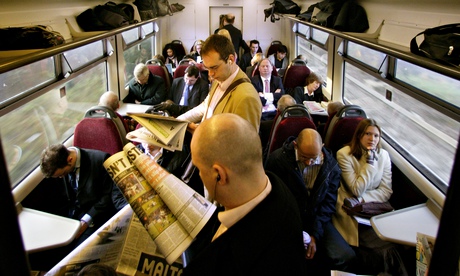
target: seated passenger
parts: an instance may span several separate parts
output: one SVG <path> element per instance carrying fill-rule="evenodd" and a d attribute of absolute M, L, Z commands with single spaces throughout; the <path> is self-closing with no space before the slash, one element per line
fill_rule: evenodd
<path fill-rule="evenodd" d="M 195 65 L 191 65 L 186 68 L 184 78 L 174 78 L 168 98 L 159 108 L 159 110 L 168 111 L 170 115 L 176 117 L 197 106 L 207 97 L 209 90 L 208 82 L 200 77 L 200 71 Z"/>
<path fill-rule="evenodd" d="M 134 69 L 134 79 L 129 82 L 128 87 L 129 91 L 127 96 L 123 100 L 124 103 L 131 103 L 147 105 L 155 105 L 160 103 L 166 99 L 167 93 L 164 80 L 160 77 L 152 74 L 149 70 L 147 66 L 143 64 L 138 64 Z"/>
<path fill-rule="evenodd" d="M 241 69 L 244 72 L 246 72 L 246 68 L 251 65 L 251 61 L 254 56 L 256 55 L 259 50 L 259 41 L 255 40 L 251 40 L 249 45 L 250 51 L 242 55 L 240 61 L 239 60 L 239 65 Z"/>
<path fill-rule="evenodd" d="M 293 92 L 293 96 L 299 104 L 304 102 L 302 101 L 312 101 L 319 102 L 323 101 L 323 97 L 322 88 L 323 79 L 317 74 L 312 71 L 307 77 L 305 81 L 305 86 L 303 87 L 299 86 L 295 88 Z"/>
<path fill-rule="evenodd" d="M 277 149 L 269 155 L 265 168 L 280 177 L 291 191 L 295 198 L 300 212 L 303 224 L 303 230 L 310 235 L 311 241 L 307 248 L 306 259 L 313 260 L 308 262 L 308 268 L 312 275 L 330 275 L 330 270 L 346 270 L 348 265 L 355 257 L 355 253 L 338 232 L 332 223 L 332 217 L 336 211 L 337 191 L 339 187 L 341 171 L 331 151 L 323 147 L 322 139 L 317 131 L 313 129 L 303 129 L 297 137 L 290 137 L 281 148 Z"/>
<path fill-rule="evenodd" d="M 167 56 L 164 58 L 166 59 L 165 64 L 171 64 L 172 66 L 172 68 L 176 68 L 178 66 L 180 59 L 179 61 L 179 57 L 176 56 L 175 51 L 171 44 L 169 44 L 166 46 L 166 50 Z M 180 58 L 181 60 L 181 57 Z"/>
<path fill-rule="evenodd" d="M 359 124 L 349 145 L 344 147 L 337 152 L 337 159 L 342 172 L 342 183 L 338 191 L 338 197 L 336 205 L 337 211 L 333 218 L 333 223 L 346 241 L 352 246 L 356 247 L 360 269 L 371 269 L 362 273 L 369 274 L 377 274 L 383 272 L 393 275 L 407 275 L 406 269 L 394 244 L 381 240 L 371 226 L 359 224 L 353 216 L 349 216 L 342 208 L 345 199 L 356 202 L 387 202 L 392 194 L 392 180 L 391 161 L 388 152 L 381 148 L 381 128 L 374 119 L 364 119 Z M 362 274 L 360 270 L 354 273 Z"/>
<path fill-rule="evenodd" d="M 284 74 L 284 72 L 288 66 L 289 62 L 288 58 L 287 57 L 287 49 L 285 45 L 280 45 L 277 50 L 277 52 L 269 56 L 268 57 L 271 63 L 275 65 L 277 72 L 278 70 L 278 74 L 281 78 Z"/>
<path fill-rule="evenodd" d="M 342 102 L 338 101 L 334 102 L 332 102 L 328 103 L 327 108 L 327 112 L 329 117 L 331 117 L 333 116 L 345 106 Z"/>
<path fill-rule="evenodd" d="M 196 40 L 193 46 L 193 49 L 191 53 L 190 53 L 194 60 L 198 63 L 202 63 L 201 52 L 202 44 L 205 42 L 202 40 Z"/>
<path fill-rule="evenodd" d="M 251 77 L 251 82 L 258 93 L 263 106 L 267 106 L 273 104 L 275 108 L 279 99 L 284 93 L 284 89 L 281 78 L 277 76 L 272 76 L 273 66 L 268 59 L 263 59 L 258 66 L 260 74 L 253 77 Z M 267 120 L 271 119 L 276 115 L 276 110 L 271 112 L 265 112 L 262 116 L 262 120 Z"/>
<path fill-rule="evenodd" d="M 246 120 L 235 114 L 217 114 L 202 122 L 193 135 L 191 143 L 192 160 L 200 172 L 200 176 L 213 199 L 223 206 L 224 210 L 215 215 L 198 236 L 192 246 L 199 244 L 204 246 L 197 248 L 189 263 L 185 268 L 183 275 L 306 275 L 301 223 L 298 209 L 295 204 L 293 196 L 279 178 L 270 172 L 265 173 L 262 162 L 262 152 L 259 138 L 255 128 Z"/>
<path fill-rule="evenodd" d="M 120 114 L 116 112 L 120 106 L 118 96 L 117 94 L 111 91 L 108 91 L 104 93 L 100 97 L 98 106 L 103 106 L 113 110 L 120 119 L 126 132 L 130 131 L 129 125 L 130 123 L 128 119 L 124 119 Z"/>
<path fill-rule="evenodd" d="M 253 74 L 253 72 L 260 61 L 265 58 L 263 54 L 261 53 L 256 53 L 252 59 L 251 58 L 250 66 L 247 66 L 245 71 L 248 77 L 251 78 Z"/>

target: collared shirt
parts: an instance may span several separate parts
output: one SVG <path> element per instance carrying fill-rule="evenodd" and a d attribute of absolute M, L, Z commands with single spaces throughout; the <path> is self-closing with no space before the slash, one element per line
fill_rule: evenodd
<path fill-rule="evenodd" d="M 313 187 L 320 170 L 324 162 L 324 156 L 322 152 L 321 151 L 320 158 L 320 162 L 307 166 L 304 162 L 300 161 L 299 160 L 297 149 L 295 149 L 296 160 L 300 171 L 301 171 L 305 186 L 309 192 Z"/>
<path fill-rule="evenodd" d="M 245 216 L 257 206 L 261 202 L 268 196 L 271 191 L 272 187 L 271 183 L 267 175 L 267 183 L 264 189 L 261 193 L 251 200 L 242 205 L 232 209 L 223 211 L 218 213 L 218 218 L 221 223 L 212 240 L 214 241 L 217 238 L 222 234 L 229 228 L 235 224 Z"/>
<path fill-rule="evenodd" d="M 307 96 L 312 97 L 314 95 L 314 91 L 310 93 L 308 90 L 306 86 L 304 88 L 304 94 L 309 95 Z"/>
<path fill-rule="evenodd" d="M 210 100 L 210 104 L 208 109 L 206 113 L 206 118 L 203 118 L 203 120 L 212 117 L 215 108 L 222 97 L 226 90 L 230 85 L 233 81 L 238 73 L 238 68 L 234 73 L 229 76 L 224 82 L 218 82 L 218 85 L 214 94 L 213 95 L 212 99 Z"/>
<path fill-rule="evenodd" d="M 71 149 L 75 150 L 77 154 L 75 166 L 75 174 L 77 181 L 76 180 L 77 185 L 77 189 L 78 189 L 79 183 L 79 174 L 80 170 L 81 158 L 80 149 L 76 147 L 71 147 L 67 148 L 70 150 Z M 85 222 L 89 225 L 91 225 L 92 221 L 92 217 L 88 214 L 85 214 L 80 220 Z"/>

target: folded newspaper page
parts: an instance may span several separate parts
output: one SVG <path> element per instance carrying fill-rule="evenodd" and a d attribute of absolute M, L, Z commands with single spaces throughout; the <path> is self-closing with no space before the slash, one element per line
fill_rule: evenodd
<path fill-rule="evenodd" d="M 129 140 L 142 143 L 144 142 L 161 147 L 171 151 L 178 150 L 182 150 L 185 133 L 187 128 L 188 122 L 169 117 L 145 113 L 128 113 L 126 114 L 143 126 L 143 127 L 128 133 L 126 137 Z"/>
<path fill-rule="evenodd" d="M 210 218 L 217 207 L 204 198 L 175 176 L 168 172 L 142 152 L 131 143 L 124 146 L 124 151 L 114 154 L 104 162 L 104 166 L 127 200 L 162 254 L 171 265 L 188 247 Z"/>
<path fill-rule="evenodd" d="M 94 263 L 103 263 L 115 269 L 118 275 L 132 276 L 161 275 L 181 275 L 183 268 L 183 264 L 181 258 L 172 264 L 169 264 L 164 257 L 158 250 L 156 245 L 128 204 L 92 235 L 44 275 L 49 276 L 61 276 L 76 275 L 85 266 Z"/>

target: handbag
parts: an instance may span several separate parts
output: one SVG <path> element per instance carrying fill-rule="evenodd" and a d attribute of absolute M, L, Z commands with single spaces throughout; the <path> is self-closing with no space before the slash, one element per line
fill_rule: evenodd
<path fill-rule="evenodd" d="M 63 36 L 58 32 L 52 30 L 51 27 L 40 25 L 25 27 L 16 27 L 6 28 L 0 29 L 0 36 L 2 37 L 2 41 L 0 43 L 0 50 L 15 50 L 38 49 L 47 48 L 58 45 L 63 44 L 65 41 Z"/>
<path fill-rule="evenodd" d="M 371 202 L 359 203 L 352 205 L 351 205 L 345 201 L 349 200 L 350 199 L 346 199 L 348 198 L 344 199 L 344 203 L 342 207 L 348 215 L 352 216 L 356 216 L 366 218 L 370 218 L 373 216 L 378 215 L 389 212 L 395 210 L 389 202 Z"/>
<path fill-rule="evenodd" d="M 452 65 L 459 67 L 460 65 L 460 23 L 453 24 L 449 24 L 427 29 L 424 31 L 416 35 L 410 42 L 410 49 L 412 53 L 430 58 L 442 63 Z M 416 38 L 423 34 L 424 36 L 424 40 L 419 46 L 417 43 Z"/>

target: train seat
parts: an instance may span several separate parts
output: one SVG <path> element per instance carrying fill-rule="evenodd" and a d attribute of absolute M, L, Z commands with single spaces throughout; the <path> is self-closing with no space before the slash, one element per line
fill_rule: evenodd
<path fill-rule="evenodd" d="M 260 72 L 258 68 L 258 63 L 254 68 L 252 72 L 252 76 L 260 75 Z M 273 64 L 272 76 L 279 76 L 275 66 Z"/>
<path fill-rule="evenodd" d="M 304 65 L 300 65 L 292 63 L 287 68 L 283 77 L 283 86 L 285 89 L 285 93 L 288 94 L 292 95 L 292 91 L 298 86 L 303 86 L 305 85 L 305 81 L 307 77 L 310 73 L 311 72 L 309 68 L 308 67 Z"/>
<path fill-rule="evenodd" d="M 167 91 L 169 91 L 171 86 L 172 78 L 171 74 L 169 73 L 167 68 L 165 66 L 149 64 L 149 65 L 146 66 L 148 67 L 150 72 L 155 75 L 163 78 L 165 82 L 165 87 Z"/>
<path fill-rule="evenodd" d="M 267 50 L 266 58 L 267 57 L 271 55 L 276 52 L 279 46 L 283 44 L 282 43 L 281 41 L 274 40 L 276 41 L 272 41 L 271 44 Z"/>
<path fill-rule="evenodd" d="M 267 156 L 276 149 L 281 147 L 286 140 L 291 136 L 297 136 L 300 132 L 302 130 L 306 128 L 312 128 L 316 130 L 316 127 L 307 109 L 303 104 L 297 104 L 292 106 L 287 107 L 280 115 L 276 117 L 274 123 L 267 146 Z"/>
<path fill-rule="evenodd" d="M 116 153 L 122 150 L 124 145 L 129 141 L 126 138 L 126 131 L 122 121 L 115 111 L 102 106 L 95 106 L 87 110 L 84 117 L 76 126 L 74 134 L 74 146 L 83 148 L 100 150 L 112 154 Z"/>
<path fill-rule="evenodd" d="M 360 121 L 367 118 L 365 111 L 359 106 L 355 105 L 347 105 L 340 110 L 332 117 L 330 122 L 328 126 L 325 126 L 325 136 L 324 141 L 325 147 L 329 148 L 335 157 L 336 152 L 348 143 L 350 142 L 354 134 L 356 128 Z"/>

